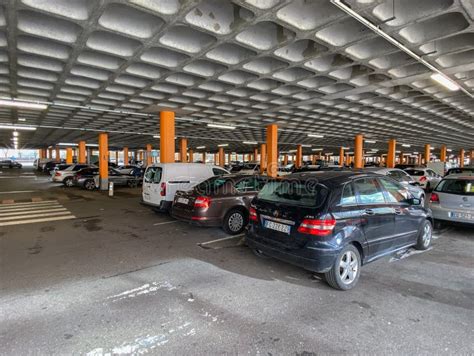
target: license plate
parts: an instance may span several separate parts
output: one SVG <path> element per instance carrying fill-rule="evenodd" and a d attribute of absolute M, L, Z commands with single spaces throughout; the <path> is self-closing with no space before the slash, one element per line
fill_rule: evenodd
<path fill-rule="evenodd" d="M 453 218 L 463 219 L 470 220 L 474 220 L 474 214 L 461 212 L 450 212 L 450 216 Z"/>
<path fill-rule="evenodd" d="M 284 233 L 289 234 L 290 234 L 290 229 L 292 228 L 288 225 L 282 224 L 267 220 L 265 220 L 264 225 L 264 227 L 270 229 Z"/>
<path fill-rule="evenodd" d="M 181 197 L 177 199 L 177 202 L 183 204 L 187 205 L 189 203 L 189 199 L 185 198 L 181 198 Z"/>

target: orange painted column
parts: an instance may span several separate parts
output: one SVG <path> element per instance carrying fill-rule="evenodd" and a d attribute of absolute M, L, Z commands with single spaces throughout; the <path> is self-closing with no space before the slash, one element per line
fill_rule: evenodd
<path fill-rule="evenodd" d="M 442 162 L 446 162 L 447 154 L 447 149 L 446 145 L 441 145 L 440 152 L 440 159 Z"/>
<path fill-rule="evenodd" d="M 430 148 L 430 144 L 426 144 L 424 150 L 424 156 L 425 164 L 428 164 L 430 161 L 431 152 Z"/>
<path fill-rule="evenodd" d="M 267 163 L 267 159 L 266 154 L 267 156 L 266 144 L 261 144 L 260 149 L 260 173 L 262 174 L 266 171 Z"/>
<path fill-rule="evenodd" d="M 71 147 L 67 147 L 66 152 L 66 163 L 68 164 L 72 164 L 73 162 L 73 154 L 72 149 Z"/>
<path fill-rule="evenodd" d="M 267 149 L 266 155 L 267 175 L 270 177 L 276 177 L 278 170 L 278 125 L 274 124 L 269 124 L 266 129 L 266 151 Z M 285 155 L 285 156 L 287 160 L 287 156 Z"/>
<path fill-rule="evenodd" d="M 225 163 L 225 156 L 224 149 L 223 147 L 219 147 L 218 152 L 218 156 L 219 166 L 224 167 Z"/>
<path fill-rule="evenodd" d="M 175 116 L 174 112 L 164 111 L 160 113 L 160 163 L 175 163 Z"/>
<path fill-rule="evenodd" d="M 363 154 L 363 135 L 359 134 L 355 136 L 354 155 L 354 168 L 359 169 L 364 167 Z"/>
<path fill-rule="evenodd" d="M 474 150 L 471 150 L 470 153 L 470 160 L 469 164 L 472 165 L 474 165 Z"/>
<path fill-rule="evenodd" d="M 423 162 L 423 158 L 421 157 L 423 157 L 421 153 L 419 154 L 418 155 L 418 160 L 417 164 L 420 166 L 421 166 Z"/>
<path fill-rule="evenodd" d="M 151 144 L 147 144 L 146 147 L 146 156 L 147 166 L 152 164 L 153 162 L 153 158 L 151 153 L 152 149 L 152 145 Z"/>
<path fill-rule="evenodd" d="M 124 147 L 123 150 L 123 155 L 124 165 L 128 165 L 129 161 L 129 152 L 128 147 Z"/>
<path fill-rule="evenodd" d="M 230 153 L 228 153 L 228 162 L 229 166 L 232 160 L 232 154 Z"/>
<path fill-rule="evenodd" d="M 205 163 L 206 163 L 206 154 L 204 151 L 202 154 L 202 162 Z"/>
<path fill-rule="evenodd" d="M 253 159 L 256 163 L 258 160 L 258 148 L 254 148 Z"/>
<path fill-rule="evenodd" d="M 52 159 L 53 157 L 53 148 L 51 147 L 49 148 L 48 149 L 48 157 L 46 158 Z"/>
<path fill-rule="evenodd" d="M 193 163 L 194 161 L 194 151 L 191 149 L 190 148 L 188 152 L 189 156 L 188 161 L 189 163 Z"/>
<path fill-rule="evenodd" d="M 459 167 L 462 168 L 464 167 L 465 151 L 464 149 L 461 149 L 459 153 Z"/>
<path fill-rule="evenodd" d="M 399 155 L 399 163 L 402 164 L 404 163 L 404 156 L 403 152 L 400 152 Z"/>
<path fill-rule="evenodd" d="M 283 165 L 286 165 L 284 166 L 288 165 L 288 155 L 284 155 L 283 161 Z"/>
<path fill-rule="evenodd" d="M 108 133 L 100 133 L 98 138 L 99 150 L 99 166 L 100 190 L 108 190 L 108 158 L 109 154 L 108 147 Z"/>
<path fill-rule="evenodd" d="M 339 157 L 339 164 L 340 166 L 344 166 L 344 156 L 345 158 L 344 152 L 344 148 L 342 147 L 340 148 Z"/>
<path fill-rule="evenodd" d="M 139 153 L 139 162 L 140 160 L 143 164 L 144 163 L 143 160 L 144 157 L 143 150 L 140 150 Z"/>
<path fill-rule="evenodd" d="M 215 153 L 214 156 L 214 165 L 218 165 L 218 153 Z"/>
<path fill-rule="evenodd" d="M 188 162 L 187 159 L 187 139 L 185 138 L 181 138 L 179 143 L 180 151 L 179 153 L 180 161 L 181 162 L 185 163 Z"/>
<path fill-rule="evenodd" d="M 394 168 L 395 166 L 396 145 L 396 140 L 394 139 L 390 139 L 388 143 L 388 151 L 386 159 L 386 167 L 389 168 Z"/>
<path fill-rule="evenodd" d="M 81 164 L 85 164 L 86 162 L 86 142 L 84 141 L 79 141 L 78 148 L 79 153 L 78 156 L 78 163 Z"/>
<path fill-rule="evenodd" d="M 296 168 L 298 168 L 302 167 L 302 145 L 297 145 L 296 156 L 296 160 L 295 164 Z"/>
<path fill-rule="evenodd" d="M 115 152 L 115 162 L 118 166 L 119 158 L 119 153 L 117 149 Z"/>
<path fill-rule="evenodd" d="M 55 160 L 58 162 L 60 162 L 60 149 L 57 145 L 55 148 Z"/>

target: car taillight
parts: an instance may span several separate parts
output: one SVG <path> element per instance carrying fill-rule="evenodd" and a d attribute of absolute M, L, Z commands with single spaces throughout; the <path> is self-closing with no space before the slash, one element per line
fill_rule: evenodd
<path fill-rule="evenodd" d="M 166 196 L 166 183 L 164 182 L 161 183 L 161 188 L 160 195 L 162 196 Z"/>
<path fill-rule="evenodd" d="M 199 208 L 209 208 L 211 202 L 211 198 L 202 196 L 198 197 L 197 197 L 194 203 L 194 207 Z"/>
<path fill-rule="evenodd" d="M 298 232 L 306 234 L 314 235 L 319 236 L 326 236 L 330 234 L 334 228 L 336 224 L 336 219 L 304 219 L 298 228 Z"/>
<path fill-rule="evenodd" d="M 439 203 L 439 198 L 438 194 L 433 192 L 431 195 L 430 199 L 430 203 Z"/>
<path fill-rule="evenodd" d="M 257 212 L 255 208 L 251 207 L 250 206 L 249 213 L 249 220 L 252 221 L 258 221 L 257 216 Z"/>
<path fill-rule="evenodd" d="M 426 176 L 422 176 L 420 179 L 420 182 L 424 182 L 428 179 L 427 178 Z"/>
<path fill-rule="evenodd" d="M 58 171 L 57 173 L 56 171 L 55 176 L 61 176 L 61 175 Z"/>

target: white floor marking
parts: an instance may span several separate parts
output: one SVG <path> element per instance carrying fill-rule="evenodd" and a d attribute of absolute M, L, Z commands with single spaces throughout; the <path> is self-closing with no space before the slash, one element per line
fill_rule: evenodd
<path fill-rule="evenodd" d="M 173 223 L 179 222 L 176 220 L 172 221 L 161 222 L 153 224 L 153 226 L 163 225 Z"/>
<path fill-rule="evenodd" d="M 240 235 L 236 235 L 223 238 L 209 241 L 201 243 L 198 243 L 198 245 L 205 245 L 217 242 L 225 241 L 228 240 L 233 239 L 244 236 L 246 234 L 238 234 Z"/>
<path fill-rule="evenodd" d="M 6 191 L 0 192 L 0 194 L 14 194 L 27 193 L 31 193 L 36 191 L 28 190 L 26 191 Z"/>
<path fill-rule="evenodd" d="M 74 219 L 76 217 L 71 212 L 57 201 L 55 199 L 50 201 L 6 204 L 0 204 L 0 226 L 6 226 L 53 221 L 60 220 Z"/>

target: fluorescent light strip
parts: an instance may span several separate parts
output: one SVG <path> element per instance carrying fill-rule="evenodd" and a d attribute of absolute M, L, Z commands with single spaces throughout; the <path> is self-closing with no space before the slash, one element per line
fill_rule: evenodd
<path fill-rule="evenodd" d="M 311 134 L 306 135 L 309 137 L 316 138 L 323 138 L 324 136 L 325 135 Z"/>
<path fill-rule="evenodd" d="M 323 148 L 313 148 L 312 151 L 323 151 Z"/>
<path fill-rule="evenodd" d="M 196 149 L 204 149 L 207 147 L 205 146 L 200 146 L 196 147 Z"/>
<path fill-rule="evenodd" d="M 460 89 L 460 86 L 452 80 L 443 74 L 437 73 L 431 75 L 431 79 L 442 85 L 451 91 L 456 91 Z"/>
<path fill-rule="evenodd" d="M 226 147 L 230 145 L 227 143 L 225 144 L 218 144 L 218 147 Z"/>
<path fill-rule="evenodd" d="M 225 125 L 221 124 L 208 123 L 207 126 L 213 128 L 219 128 L 232 130 L 236 129 L 236 126 Z"/>
<path fill-rule="evenodd" d="M 4 99 L 0 99 L 0 107 L 4 106 L 9 107 L 21 108 L 39 110 L 44 110 L 48 108 L 48 105 L 44 104 L 15 100 Z"/>
<path fill-rule="evenodd" d="M 243 144 L 251 145 L 255 145 L 259 143 L 258 142 L 252 141 L 244 141 Z"/>
<path fill-rule="evenodd" d="M 27 126 L 9 125 L 0 125 L 0 129 L 20 130 L 33 131 L 37 129 L 36 127 L 31 126 Z"/>

